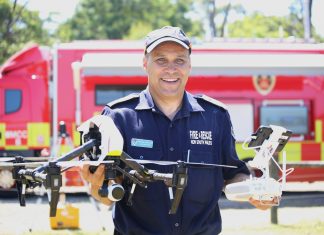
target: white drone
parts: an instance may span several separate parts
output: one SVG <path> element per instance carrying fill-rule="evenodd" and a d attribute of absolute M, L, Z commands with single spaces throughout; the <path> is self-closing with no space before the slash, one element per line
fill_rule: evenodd
<path fill-rule="evenodd" d="M 174 214 L 176 213 L 184 191 L 187 185 L 188 175 L 188 168 L 192 167 L 209 168 L 238 168 L 235 166 L 207 163 L 176 161 L 161 161 L 138 159 L 133 158 L 123 151 L 124 140 L 121 134 L 111 118 L 103 115 L 99 115 L 92 118 L 81 125 L 78 129 L 81 135 L 82 144 L 78 147 L 63 155 L 48 162 L 30 162 L 31 158 L 18 156 L 5 158 L 0 158 L 0 168 L 11 168 L 12 177 L 16 182 L 19 202 L 21 206 L 25 206 L 26 189 L 43 185 L 48 193 L 50 208 L 50 216 L 55 218 L 60 190 L 62 186 L 62 173 L 70 167 L 81 166 L 85 164 L 90 165 L 89 171 L 93 173 L 100 164 L 104 165 L 104 178 L 101 186 L 98 190 L 98 195 L 113 201 L 119 201 L 128 196 L 127 203 L 131 207 L 136 184 L 145 189 L 150 182 L 161 181 L 168 187 L 171 205 L 169 213 Z M 108 184 L 110 180 L 115 181 L 118 173 L 123 175 L 131 185 L 131 190 L 124 190 L 124 185 L 116 183 L 112 184 Z M 151 164 L 167 166 L 172 166 L 169 172 L 159 172 L 158 170 L 146 168 L 145 164 Z M 76 157 L 80 159 L 75 161 Z"/>
<path fill-rule="evenodd" d="M 247 201 L 251 198 L 255 199 L 267 204 L 274 199 L 280 198 L 285 187 L 286 180 L 286 176 L 290 174 L 294 169 L 292 168 L 286 169 L 286 152 L 283 150 L 283 167 L 281 168 L 274 158 L 273 155 L 280 152 L 282 150 L 292 134 L 292 132 L 280 126 L 271 125 L 269 126 L 260 126 L 256 133 L 252 135 L 250 140 L 246 140 L 243 144 L 243 149 L 247 150 L 250 149 L 254 149 L 256 153 L 255 157 L 250 161 L 248 163 L 251 168 L 258 169 L 263 173 L 261 177 L 255 177 L 251 175 L 249 179 L 241 182 L 229 184 L 225 187 L 224 191 L 227 198 L 234 201 Z M 269 160 L 273 160 L 276 165 L 283 175 L 278 181 L 270 177 L 269 164 Z M 275 205 L 279 205 L 279 200 L 273 204 Z M 246 143 L 250 141 L 247 148 Z"/>

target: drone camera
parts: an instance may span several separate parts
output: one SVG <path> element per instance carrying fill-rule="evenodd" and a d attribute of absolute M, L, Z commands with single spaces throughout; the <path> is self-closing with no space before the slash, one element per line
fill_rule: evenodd
<path fill-rule="evenodd" d="M 113 184 L 107 189 L 109 189 L 108 198 L 113 201 L 118 201 L 122 199 L 125 193 L 124 188 L 119 184 Z"/>
<path fill-rule="evenodd" d="M 107 197 L 109 200 L 114 201 L 120 201 L 123 197 L 125 193 L 124 188 L 119 184 L 115 183 L 106 188 L 107 187 L 102 187 L 98 190 L 98 194 L 102 197 Z"/>

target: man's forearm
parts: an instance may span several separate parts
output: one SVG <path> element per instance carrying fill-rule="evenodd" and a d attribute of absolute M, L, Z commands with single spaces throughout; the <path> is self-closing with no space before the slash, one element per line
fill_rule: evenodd
<path fill-rule="evenodd" d="M 250 176 L 246 174 L 240 173 L 236 174 L 232 179 L 226 180 L 225 179 L 224 186 L 224 187 L 229 184 L 243 181 L 250 178 Z"/>

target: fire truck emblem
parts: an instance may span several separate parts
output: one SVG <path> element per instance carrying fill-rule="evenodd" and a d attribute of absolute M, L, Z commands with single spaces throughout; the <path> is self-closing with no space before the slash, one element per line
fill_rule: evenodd
<path fill-rule="evenodd" d="M 253 83 L 256 90 L 262 95 L 267 95 L 272 91 L 274 87 L 276 82 L 276 78 L 275 76 L 265 75 L 256 75 L 258 76 L 253 76 Z"/>

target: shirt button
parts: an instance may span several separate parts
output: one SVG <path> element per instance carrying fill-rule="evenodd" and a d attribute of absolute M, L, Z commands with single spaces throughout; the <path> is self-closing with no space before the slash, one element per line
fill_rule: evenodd
<path fill-rule="evenodd" d="M 172 152 L 175 150 L 173 149 L 175 148 L 171 147 L 168 149 Z"/>
<path fill-rule="evenodd" d="M 172 128 L 173 126 L 172 122 L 169 127 Z"/>
<path fill-rule="evenodd" d="M 179 225 L 179 223 L 175 223 L 175 227 L 178 227 Z"/>

